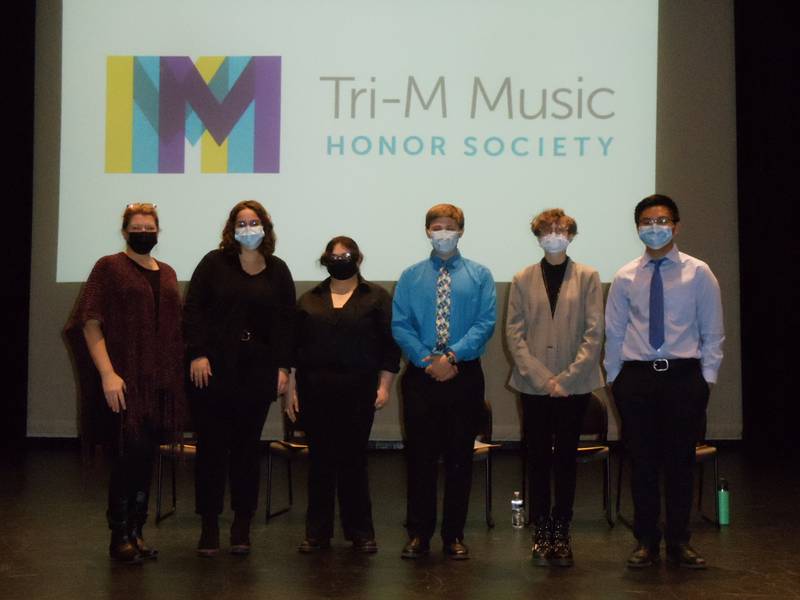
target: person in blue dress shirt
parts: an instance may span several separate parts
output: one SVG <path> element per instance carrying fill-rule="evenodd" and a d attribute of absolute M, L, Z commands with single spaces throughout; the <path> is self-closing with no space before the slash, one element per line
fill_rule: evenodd
<path fill-rule="evenodd" d="M 710 391 L 716 381 L 722 358 L 724 331 L 719 284 L 707 264 L 678 250 L 674 240 L 679 230 L 680 217 L 677 205 L 670 197 L 656 194 L 645 198 L 636 206 L 634 216 L 640 238 L 647 248 L 644 254 L 621 268 L 615 276 L 607 299 L 605 369 L 622 421 L 622 433 L 632 461 L 631 487 L 634 505 L 634 533 L 638 544 L 626 563 L 631 568 L 647 568 L 658 562 L 662 534 L 658 525 L 661 502 L 659 487 L 659 471 L 664 470 L 666 525 L 664 533 L 668 561 L 683 567 L 702 569 L 707 566 L 703 557 L 689 545 L 689 519 L 691 510 L 695 444 L 705 434 L 702 430 Z"/>
<path fill-rule="evenodd" d="M 496 318 L 496 289 L 490 269 L 461 256 L 456 246 L 464 231 L 464 215 L 462 209 L 450 204 L 438 204 L 427 212 L 425 221 L 426 233 L 433 247 L 430 257 L 404 270 L 397 284 L 393 302 L 392 333 L 409 360 L 401 382 L 407 465 L 407 526 L 409 539 L 400 556 L 414 559 L 429 553 L 437 517 L 437 474 L 439 457 L 443 455 L 445 484 L 441 533 L 444 552 L 452 559 L 469 559 L 469 551 L 463 540 L 471 482 L 473 444 L 484 413 L 484 378 L 480 358 L 494 330 Z"/>

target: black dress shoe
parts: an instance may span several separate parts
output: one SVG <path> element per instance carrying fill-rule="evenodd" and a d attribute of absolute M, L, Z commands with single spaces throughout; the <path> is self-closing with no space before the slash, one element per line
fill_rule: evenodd
<path fill-rule="evenodd" d="M 407 543 L 402 550 L 401 557 L 405 559 L 417 559 L 430 553 L 430 544 L 428 540 L 423 540 L 419 537 L 412 537 Z"/>
<path fill-rule="evenodd" d="M 651 547 L 643 544 L 639 544 L 629 557 L 627 561 L 627 567 L 635 569 L 651 567 L 659 562 L 659 551 L 657 547 Z"/>
<path fill-rule="evenodd" d="M 446 543 L 443 548 L 444 553 L 451 559 L 456 560 L 462 560 L 469 559 L 469 549 L 461 540 L 455 540 L 454 542 Z"/>
<path fill-rule="evenodd" d="M 684 568 L 695 569 L 706 569 L 707 565 L 705 559 L 688 544 L 681 544 L 677 546 L 667 548 L 667 558 L 669 562 Z"/>
<path fill-rule="evenodd" d="M 217 515 L 203 515 L 201 525 L 201 533 L 197 548 L 197 554 L 202 557 L 207 558 L 216 557 L 219 553 L 219 531 Z"/>
<path fill-rule="evenodd" d="M 306 538 L 298 547 L 298 552 L 308 554 L 317 552 L 331 548 L 330 547 L 330 540 L 326 539 Z"/>
<path fill-rule="evenodd" d="M 248 514 L 235 513 L 233 522 L 230 531 L 230 553 L 234 555 L 244 556 L 250 554 L 251 549 L 250 532 L 250 528 L 252 516 Z"/>
<path fill-rule="evenodd" d="M 133 565 L 138 565 L 143 562 L 143 558 L 139 553 L 137 548 L 129 539 L 124 530 L 112 531 L 111 541 L 109 547 L 109 555 L 115 561 L 126 564 Z"/>
<path fill-rule="evenodd" d="M 378 549 L 378 545 L 374 539 L 362 538 L 354 538 L 353 541 L 353 550 L 359 553 L 370 554 L 377 553 Z"/>

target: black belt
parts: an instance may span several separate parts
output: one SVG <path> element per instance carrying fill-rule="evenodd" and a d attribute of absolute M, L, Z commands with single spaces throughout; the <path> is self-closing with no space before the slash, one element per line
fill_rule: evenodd
<path fill-rule="evenodd" d="M 629 366 L 635 368 L 645 368 L 657 372 L 663 372 L 679 370 L 685 370 L 685 369 L 699 366 L 700 360 L 696 358 L 675 358 L 671 359 L 663 358 L 650 361 L 624 361 L 624 366 Z"/>

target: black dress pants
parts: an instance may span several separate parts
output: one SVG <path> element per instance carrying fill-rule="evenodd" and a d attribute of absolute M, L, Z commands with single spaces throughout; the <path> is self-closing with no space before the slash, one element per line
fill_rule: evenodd
<path fill-rule="evenodd" d="M 197 397 L 193 404 L 193 414 L 198 437 L 198 443 L 195 470 L 196 513 L 202 515 L 219 515 L 223 512 L 226 476 L 230 479 L 231 505 L 234 512 L 252 516 L 257 507 L 260 476 L 260 437 L 267 415 L 271 399 L 232 391 L 226 397 Z"/>
<path fill-rule="evenodd" d="M 158 442 L 158 427 L 149 420 L 141 423 L 134 432 L 124 426 L 124 412 L 110 416 L 106 420 L 114 430 L 107 441 L 111 459 L 111 465 L 108 492 L 108 515 L 110 523 L 120 523 L 128 518 L 131 511 L 138 507 L 139 512 L 145 513 L 151 485 L 155 452 Z"/>
<path fill-rule="evenodd" d="M 666 525 L 664 536 L 669 547 L 690 541 L 689 522 L 693 491 L 693 467 L 695 463 L 695 444 L 704 435 L 701 430 L 709 395 L 709 388 L 702 375 L 699 361 L 690 360 L 671 364 L 669 370 L 657 373 L 649 363 L 625 363 L 612 388 L 622 421 L 622 434 L 632 462 L 631 486 L 634 505 L 634 535 L 641 544 L 656 548 L 662 538 L 658 523 L 661 505 L 659 473 L 663 469 L 665 488 Z"/>
<path fill-rule="evenodd" d="M 374 539 L 374 535 L 368 477 L 366 450 L 374 418 L 378 376 L 376 372 L 356 372 L 345 370 L 300 368 L 297 374 L 298 394 L 300 405 L 300 417 L 307 433 L 309 445 L 308 508 L 306 518 L 306 536 L 311 539 L 326 540 L 334 537 L 335 501 L 338 492 L 340 515 L 344 536 L 346 540 Z"/>
<path fill-rule="evenodd" d="M 435 531 L 437 515 L 437 486 L 439 457 L 443 456 L 445 479 L 441 536 L 445 544 L 463 539 L 468 507 L 472 473 L 473 447 L 484 409 L 484 377 L 480 362 L 476 360 L 458 363 L 459 372 L 456 377 L 445 382 L 437 382 L 421 369 L 409 363 L 401 382 L 407 466 L 407 527 L 409 536 L 429 540 Z"/>
<path fill-rule="evenodd" d="M 523 414 L 523 432 L 527 456 L 527 465 L 529 486 L 528 491 L 532 520 L 537 522 L 551 516 L 551 472 L 554 486 L 554 503 L 552 511 L 552 518 L 568 522 L 572 519 L 576 485 L 576 450 L 590 394 L 584 394 L 561 397 L 521 394 Z"/>

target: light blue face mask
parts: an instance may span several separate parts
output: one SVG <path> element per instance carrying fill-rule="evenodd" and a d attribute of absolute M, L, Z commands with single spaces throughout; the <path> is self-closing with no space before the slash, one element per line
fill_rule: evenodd
<path fill-rule="evenodd" d="M 656 250 L 660 249 L 667 245 L 672 240 L 673 234 L 673 227 L 669 225 L 659 225 L 654 224 L 637 227 L 640 240 L 649 248 Z"/>
<path fill-rule="evenodd" d="M 249 226 L 237 228 L 235 230 L 235 240 L 241 244 L 244 247 L 250 250 L 254 250 L 259 247 L 265 235 L 262 224 L 254 227 Z"/>
<path fill-rule="evenodd" d="M 452 253 L 456 248 L 460 237 L 458 231 L 448 230 L 435 230 L 430 232 L 431 236 L 431 242 L 434 249 L 438 254 L 445 255 Z"/>

